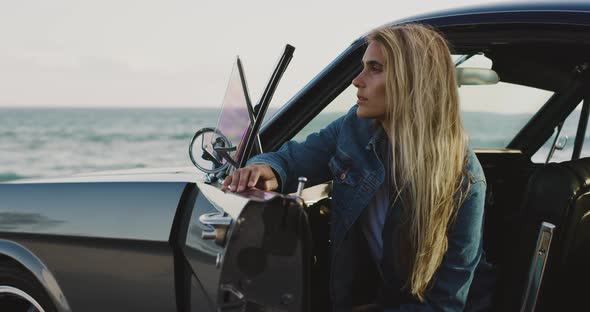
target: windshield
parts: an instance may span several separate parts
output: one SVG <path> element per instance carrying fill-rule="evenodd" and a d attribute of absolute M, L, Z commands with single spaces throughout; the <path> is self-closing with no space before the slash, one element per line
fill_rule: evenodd
<path fill-rule="evenodd" d="M 243 138 L 247 135 L 250 126 L 251 118 L 251 106 L 245 81 L 239 57 L 234 64 L 230 78 L 222 104 L 222 108 L 219 117 L 217 125 L 217 130 L 229 140 L 234 147 L 238 147 L 237 151 L 230 153 L 234 161 L 238 161 L 241 153 L 239 145 Z M 216 142 L 211 142 L 214 146 Z"/>

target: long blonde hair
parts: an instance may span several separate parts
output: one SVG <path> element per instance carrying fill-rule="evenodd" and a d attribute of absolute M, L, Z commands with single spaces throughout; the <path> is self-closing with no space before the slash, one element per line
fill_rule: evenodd
<path fill-rule="evenodd" d="M 396 259 L 404 281 L 404 289 L 421 301 L 448 248 L 447 234 L 464 196 L 461 192 L 466 161 L 467 139 L 461 120 L 455 69 L 446 40 L 433 29 L 417 24 L 405 24 L 373 30 L 368 37 L 369 42 L 379 42 L 385 59 L 384 66 L 386 77 L 386 117 L 382 123 L 391 143 L 391 175 L 396 195 L 395 200 L 402 200 L 401 220 L 397 232 L 399 252 Z"/>

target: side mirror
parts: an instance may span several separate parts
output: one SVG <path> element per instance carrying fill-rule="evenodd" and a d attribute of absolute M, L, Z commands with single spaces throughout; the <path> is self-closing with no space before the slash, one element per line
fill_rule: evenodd
<path fill-rule="evenodd" d="M 497 74 L 494 70 L 490 69 L 480 68 L 469 68 L 456 68 L 457 80 L 458 86 L 467 85 L 487 85 L 496 84 L 499 82 L 499 78 Z"/>

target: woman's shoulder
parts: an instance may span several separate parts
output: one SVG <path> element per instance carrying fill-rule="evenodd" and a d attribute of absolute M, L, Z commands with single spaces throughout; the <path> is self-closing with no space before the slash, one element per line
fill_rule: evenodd
<path fill-rule="evenodd" d="M 481 182 L 486 183 L 485 175 L 482 166 L 472 148 L 468 148 L 466 160 L 466 173 L 468 177 L 471 184 L 476 184 L 474 183 Z"/>
<path fill-rule="evenodd" d="M 466 168 L 462 184 L 463 195 L 465 196 L 462 201 L 464 205 L 473 206 L 473 203 L 478 202 L 484 203 L 480 198 L 485 198 L 485 196 L 487 185 L 483 169 L 474 151 L 469 147 L 466 158 Z M 482 210 L 483 206 L 476 209 L 479 205 L 474 205 L 473 209 L 461 209 L 464 210 Z"/>
<path fill-rule="evenodd" d="M 477 158 L 473 150 L 469 149 L 467 159 L 466 168 L 468 179 L 463 179 L 462 184 L 463 191 L 468 193 L 462 193 L 462 198 L 457 198 L 461 203 L 456 217 L 455 224 L 459 226 L 454 227 L 456 234 L 463 238 L 470 237 L 476 237 L 475 234 L 480 233 L 483 220 L 483 216 L 485 203 L 486 188 L 487 188 L 486 182 L 482 167 Z"/>

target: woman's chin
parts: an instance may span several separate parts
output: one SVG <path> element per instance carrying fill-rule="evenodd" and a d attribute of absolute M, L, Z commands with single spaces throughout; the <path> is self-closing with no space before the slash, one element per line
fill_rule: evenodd
<path fill-rule="evenodd" d="M 356 116 L 359 118 L 367 118 L 366 115 L 366 114 L 365 110 L 361 107 L 359 107 L 356 111 Z"/>
<path fill-rule="evenodd" d="M 369 119 L 373 118 L 372 116 L 361 107 L 359 107 L 356 112 L 357 116 L 357 117 L 362 118 Z"/>
<path fill-rule="evenodd" d="M 385 117 L 385 115 L 374 112 L 367 111 L 359 107 L 356 112 L 357 117 L 365 119 L 370 119 L 383 120 Z"/>

